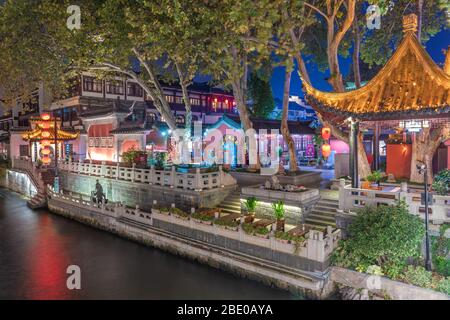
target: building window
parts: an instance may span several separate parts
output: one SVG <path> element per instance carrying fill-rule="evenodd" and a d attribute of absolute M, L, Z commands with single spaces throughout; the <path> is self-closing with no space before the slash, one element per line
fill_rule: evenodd
<path fill-rule="evenodd" d="M 200 104 L 200 99 L 196 98 L 190 98 L 189 101 L 190 99 L 190 104 L 193 105 L 199 106 Z"/>
<path fill-rule="evenodd" d="M 174 96 L 172 95 L 165 95 L 166 101 L 169 103 L 174 103 Z"/>
<path fill-rule="evenodd" d="M 19 145 L 19 153 L 20 157 L 25 157 L 29 156 L 29 145 Z"/>
<path fill-rule="evenodd" d="M 106 82 L 106 92 L 109 94 L 116 94 L 123 95 L 124 93 L 124 88 L 123 81 L 120 81 L 110 80 Z"/>
<path fill-rule="evenodd" d="M 141 86 L 139 84 L 131 82 L 128 82 L 127 85 L 127 92 L 128 96 L 137 97 L 142 97 L 143 95 L 143 90 Z"/>
<path fill-rule="evenodd" d="M 102 80 L 97 79 L 93 77 L 83 76 L 83 90 L 86 91 L 91 92 L 95 92 L 102 93 Z"/>

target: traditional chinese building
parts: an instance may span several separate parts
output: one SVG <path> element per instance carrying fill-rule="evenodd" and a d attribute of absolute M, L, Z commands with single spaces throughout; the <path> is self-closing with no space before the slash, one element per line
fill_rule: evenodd
<path fill-rule="evenodd" d="M 323 118 L 337 124 L 350 123 L 350 171 L 355 188 L 358 180 L 358 136 L 360 131 L 373 134 L 373 155 L 374 169 L 379 169 L 379 133 L 384 130 L 396 130 L 386 141 L 386 171 L 398 178 L 409 178 L 413 181 L 422 179 L 416 171 L 416 162 L 421 161 L 427 164 L 429 169 L 450 168 L 450 145 L 448 131 L 450 120 L 450 53 L 448 51 L 444 68 L 440 68 L 431 58 L 416 38 L 417 28 L 417 15 L 404 16 L 404 37 L 394 54 L 376 76 L 362 88 L 342 93 L 323 92 L 316 89 L 310 84 L 304 81 L 307 101 L 321 114 Z"/>

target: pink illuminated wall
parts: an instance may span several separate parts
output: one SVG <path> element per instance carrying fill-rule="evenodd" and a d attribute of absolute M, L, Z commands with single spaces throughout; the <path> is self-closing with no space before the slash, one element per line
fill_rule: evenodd
<path fill-rule="evenodd" d="M 445 141 L 444 145 L 447 146 L 447 168 L 450 169 L 450 139 L 446 140 L 448 141 Z"/>
<path fill-rule="evenodd" d="M 95 160 L 106 161 L 114 161 L 116 151 L 114 147 L 97 147 L 89 146 L 87 151 L 89 159 Z M 90 138 L 105 138 L 110 137 L 109 133 L 113 127 L 112 123 L 107 124 L 95 124 L 90 126 L 88 132 L 88 146 L 89 144 Z"/>
<path fill-rule="evenodd" d="M 349 145 L 344 142 L 340 140 L 333 139 L 332 138 L 330 142 L 331 148 L 331 150 L 334 151 L 339 154 L 344 153 L 349 153 Z"/>

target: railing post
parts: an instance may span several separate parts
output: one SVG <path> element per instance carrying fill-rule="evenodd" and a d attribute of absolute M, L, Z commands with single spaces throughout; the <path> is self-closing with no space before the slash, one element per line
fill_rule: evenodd
<path fill-rule="evenodd" d="M 218 181 L 219 187 L 224 187 L 224 185 L 222 184 L 224 172 L 223 173 L 223 169 L 222 165 L 219 165 L 219 170 Z"/>
<path fill-rule="evenodd" d="M 131 177 L 131 181 L 134 182 L 135 178 L 135 170 L 136 164 L 134 163 L 132 164 Z"/>
<path fill-rule="evenodd" d="M 174 188 L 176 184 L 176 170 L 175 166 L 172 166 L 171 169 L 171 175 L 170 188 Z"/>
<path fill-rule="evenodd" d="M 117 161 L 116 168 L 116 180 L 118 180 L 120 175 L 119 171 L 120 171 L 119 161 L 118 163 Z"/>
<path fill-rule="evenodd" d="M 405 202 L 408 202 L 408 196 L 407 198 L 408 192 L 408 187 L 407 182 L 402 182 L 401 185 L 401 190 L 399 196 L 399 201 L 404 200 Z M 410 206 L 409 202 L 408 205 L 409 206 Z"/>
<path fill-rule="evenodd" d="M 102 161 L 101 164 L 100 176 L 103 177 L 105 176 L 105 161 Z"/>
<path fill-rule="evenodd" d="M 195 191 L 202 191 L 203 187 L 202 184 L 202 180 L 200 170 L 200 168 L 196 168 L 195 180 L 195 184 L 194 187 Z"/>
<path fill-rule="evenodd" d="M 91 176 L 92 166 L 92 159 L 89 159 L 88 171 L 88 175 Z"/>
<path fill-rule="evenodd" d="M 345 208 L 345 179 L 340 179 L 339 182 L 339 208 L 340 210 L 344 210 Z"/>
<path fill-rule="evenodd" d="M 154 165 L 151 165 L 150 172 L 149 184 L 152 185 L 155 181 L 156 183 L 156 178 L 155 169 Z"/>

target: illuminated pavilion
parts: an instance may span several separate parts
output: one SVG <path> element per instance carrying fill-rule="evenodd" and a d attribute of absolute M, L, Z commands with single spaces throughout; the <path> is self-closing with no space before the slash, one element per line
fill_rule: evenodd
<path fill-rule="evenodd" d="M 341 93 L 322 92 L 314 88 L 307 82 L 303 81 L 306 94 L 306 99 L 323 118 L 335 123 L 343 123 L 346 119 L 351 121 L 349 138 L 350 146 L 350 172 L 353 187 L 358 187 L 358 145 L 357 141 L 360 128 L 364 130 L 373 130 L 373 166 L 374 170 L 379 170 L 379 142 L 380 130 L 396 128 L 405 139 L 409 137 L 413 144 L 417 142 L 415 132 L 440 128 L 448 129 L 450 121 L 450 50 L 447 51 L 446 61 L 443 70 L 436 64 L 421 45 L 416 36 L 417 30 L 417 15 L 411 14 L 403 18 L 403 25 L 404 37 L 394 54 L 376 76 L 364 86 L 358 89 Z M 398 169 L 411 171 L 411 146 L 404 144 L 398 153 L 393 149 L 391 154 L 387 153 L 387 166 L 391 163 L 394 171 Z M 450 139 L 443 144 L 447 147 L 447 168 L 450 168 Z M 449 131 L 433 130 L 441 135 Z M 429 165 L 432 160 L 427 160 Z"/>
<path fill-rule="evenodd" d="M 45 114 L 39 117 L 34 117 L 30 118 L 31 129 L 22 133 L 22 139 L 29 142 L 30 146 L 30 155 L 33 162 L 40 160 L 45 164 L 50 164 L 50 158 L 51 156 L 55 157 L 55 150 L 57 150 L 56 156 L 61 158 L 64 157 L 65 153 L 64 143 L 68 141 L 77 139 L 80 133 L 76 132 L 71 132 L 61 129 L 60 124 L 60 119 L 51 118 L 50 115 Z"/>

